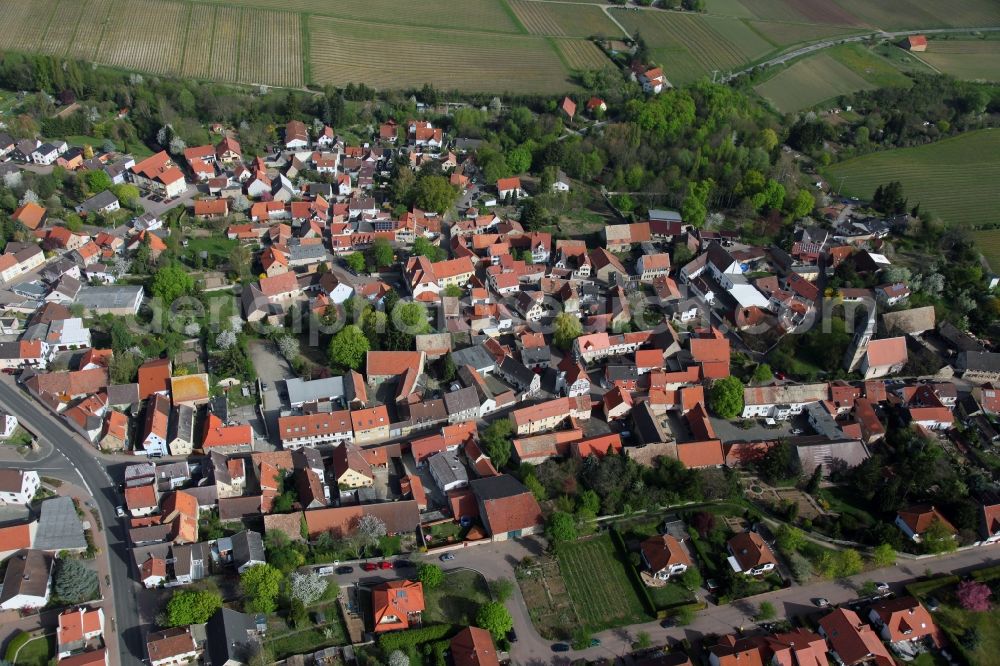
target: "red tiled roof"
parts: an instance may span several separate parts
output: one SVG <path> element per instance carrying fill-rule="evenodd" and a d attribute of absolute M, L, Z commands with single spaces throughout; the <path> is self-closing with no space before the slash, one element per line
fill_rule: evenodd
<path fill-rule="evenodd" d="M 224 446 L 239 446 L 243 445 L 252 446 L 253 442 L 253 431 L 250 425 L 227 426 L 214 414 L 210 413 L 207 418 L 202 443 L 202 449 Z"/>
<path fill-rule="evenodd" d="M 259 283 L 261 293 L 266 296 L 278 296 L 292 293 L 299 289 L 297 277 L 295 273 L 289 272 L 277 276 L 262 278 Z"/>
<path fill-rule="evenodd" d="M 940 522 L 953 534 L 957 534 L 957 531 L 951 523 L 932 505 L 919 505 L 899 510 L 898 516 L 910 529 L 915 534 L 923 534 L 935 520 Z"/>
<path fill-rule="evenodd" d="M 727 543 L 734 557 L 740 565 L 742 571 L 748 571 L 766 563 L 778 564 L 770 548 L 756 532 L 744 531 L 731 538 Z"/>
<path fill-rule="evenodd" d="M 675 537 L 667 534 L 650 537 L 640 544 L 640 549 L 651 571 L 655 573 L 660 571 L 671 565 L 680 564 L 691 566 L 692 562 L 686 549 Z"/>
<path fill-rule="evenodd" d="M 725 461 L 723 454 L 721 442 L 716 439 L 678 444 L 676 448 L 679 461 L 689 468 L 696 468 L 723 465 Z"/>
<path fill-rule="evenodd" d="M 139 367 L 138 372 L 139 395 L 140 399 L 146 399 L 155 393 L 165 392 L 169 390 L 169 382 L 171 375 L 171 365 L 169 359 L 154 359 L 143 364 Z"/>
<path fill-rule="evenodd" d="M 374 377 L 395 376 L 400 375 L 410 369 L 416 370 L 419 366 L 422 358 L 422 352 L 410 351 L 368 351 L 366 357 L 366 376 L 370 379 Z"/>
<path fill-rule="evenodd" d="M 499 666 L 499 661 L 494 643 L 490 632 L 482 628 L 470 626 L 463 629 L 452 638 L 450 644 L 453 666 Z"/>
<path fill-rule="evenodd" d="M 826 636 L 832 650 L 839 656 L 843 663 L 852 666 L 871 659 L 880 659 L 879 664 L 890 664 L 894 663 L 889 655 L 888 651 L 874 630 L 853 611 L 846 608 L 839 608 L 819 620 L 819 624 Z"/>
<path fill-rule="evenodd" d="M 880 339 L 870 341 L 867 349 L 868 367 L 874 367 L 890 366 L 907 362 L 907 354 L 906 341 L 905 337 L 896 337 L 894 338 Z"/>

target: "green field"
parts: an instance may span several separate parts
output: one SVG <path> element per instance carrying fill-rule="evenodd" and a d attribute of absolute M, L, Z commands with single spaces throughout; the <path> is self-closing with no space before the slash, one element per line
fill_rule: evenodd
<path fill-rule="evenodd" d="M 1000 40 L 971 39 L 967 40 L 942 40 L 936 39 L 929 42 L 928 51 L 914 55 L 942 73 L 949 74 L 961 79 L 981 81 L 1000 81 Z"/>
<path fill-rule="evenodd" d="M 875 3 L 871 0 L 836 0 L 839 6 L 865 23 L 883 29 L 919 29 L 937 27 L 957 27 L 994 26 L 1000 24 L 1000 4 L 992 0 L 956 0 L 946 3 L 936 3 L 923 0 L 879 0 Z"/>
<path fill-rule="evenodd" d="M 608 17 L 600 7 L 540 2 L 536 0 L 510 0 L 509 4 L 521 23 L 532 34 L 562 37 L 585 37 L 598 36 L 618 38 L 625 36 L 620 29 Z"/>
<path fill-rule="evenodd" d="M 859 44 L 837 46 L 797 60 L 767 80 L 754 87 L 755 91 L 770 102 L 778 111 L 785 113 L 806 109 L 839 96 L 871 88 L 895 86 L 909 87 L 912 82 L 887 60 Z"/>
<path fill-rule="evenodd" d="M 649 620 L 634 590 L 626 572 L 627 563 L 623 563 L 608 534 L 560 546 L 558 556 L 559 568 L 577 613 L 588 629 L 595 631 Z"/>
<path fill-rule="evenodd" d="M 14 666 L 48 666 L 50 658 L 54 656 L 54 640 L 50 637 L 40 637 L 32 640 L 23 645 L 18 653 L 17 658 L 14 662 Z"/>
<path fill-rule="evenodd" d="M 920 203 L 922 210 L 933 212 L 949 224 L 957 226 L 970 226 L 994 220 L 1000 207 L 1000 190 L 996 187 L 1000 179 L 1000 130 L 980 130 L 923 146 L 885 151 L 845 161 L 825 169 L 824 174 L 829 182 L 839 186 L 843 179 L 842 194 L 869 199 L 877 186 L 893 180 L 899 180 L 910 205 Z"/>
<path fill-rule="evenodd" d="M 826 53 L 822 53 L 796 62 L 767 81 L 756 86 L 755 90 L 766 99 L 779 111 L 785 113 L 812 107 L 828 99 L 858 91 L 875 87 L 859 75 Z"/>
<path fill-rule="evenodd" d="M 990 230 L 980 230 L 969 232 L 976 245 L 976 247 L 986 260 L 994 272 L 1000 272 L 1000 229 L 994 229 Z"/>

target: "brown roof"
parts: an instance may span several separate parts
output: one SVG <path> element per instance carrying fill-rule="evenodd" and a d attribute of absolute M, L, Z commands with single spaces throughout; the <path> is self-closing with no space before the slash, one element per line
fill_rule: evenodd
<path fill-rule="evenodd" d="M 909 527 L 914 534 L 923 534 L 935 520 L 939 521 L 953 534 L 957 534 L 957 531 L 951 523 L 932 505 L 919 505 L 899 510 L 898 515 L 901 520 Z"/>
<path fill-rule="evenodd" d="M 29 229 L 34 230 L 40 226 L 46 214 L 46 209 L 34 202 L 28 202 L 19 207 L 12 213 L 11 217 L 14 221 L 19 222 Z"/>
<path fill-rule="evenodd" d="M 138 370 L 138 379 L 140 399 L 146 399 L 155 393 L 168 391 L 169 387 L 171 372 L 171 364 L 169 359 L 156 359 L 147 362 L 141 365 Z"/>
<path fill-rule="evenodd" d="M 847 666 L 852 666 L 866 661 L 870 659 L 881 658 L 882 663 L 889 664 L 893 663 L 886 648 L 872 628 L 860 619 L 856 612 L 846 608 L 839 608 L 819 620 L 819 624 L 826 636 L 831 648 Z"/>
<path fill-rule="evenodd" d="M 770 548 L 756 532 L 745 531 L 734 536 L 727 542 L 730 549 L 740 566 L 742 571 L 746 571 L 767 563 L 778 564 Z"/>
<path fill-rule="evenodd" d="M 298 280 L 296 274 L 292 272 L 288 272 L 277 276 L 262 278 L 259 283 L 259 287 L 262 294 L 266 296 L 277 296 L 283 294 L 291 293 L 299 289 Z"/>
<path fill-rule="evenodd" d="M 680 443 L 676 447 L 678 459 L 688 468 L 693 468 L 723 465 L 725 461 L 721 444 L 717 438 L 703 441 Z"/>
<path fill-rule="evenodd" d="M 930 614 L 924 606 L 914 597 L 901 597 L 901 598 L 882 601 L 874 605 L 872 609 L 889 630 L 889 642 L 896 642 L 914 640 L 924 636 L 930 636 L 936 639 L 938 631 Z"/>
<path fill-rule="evenodd" d="M 651 571 L 655 573 L 675 564 L 684 564 L 691 567 L 690 557 L 684 546 L 673 536 L 667 534 L 650 537 L 640 544 L 641 551 Z"/>
<path fill-rule="evenodd" d="M 353 428 L 355 433 L 361 432 L 389 425 L 389 418 L 387 408 L 383 405 L 372 408 L 352 411 L 351 416 Z"/>
<path fill-rule="evenodd" d="M 469 483 L 479 500 L 480 513 L 489 532 L 493 535 L 502 534 L 532 528 L 542 523 L 541 509 L 534 495 L 518 481 L 509 475 L 492 476 L 475 480 Z"/>
<path fill-rule="evenodd" d="M 43 551 L 28 549 L 19 551 L 7 560 L 7 567 L 0 592 L 0 603 L 4 603 L 21 594 L 46 598 L 52 565 L 52 558 Z"/>
<path fill-rule="evenodd" d="M 452 639 L 450 644 L 452 659 L 454 666 L 499 666 L 499 661 L 494 643 L 490 632 L 482 628 L 469 626 L 463 629 Z"/>
<path fill-rule="evenodd" d="M 147 634 L 147 651 L 151 661 L 163 660 L 192 652 L 196 649 L 195 642 L 189 627 L 178 627 Z"/>
<path fill-rule="evenodd" d="M 364 515 L 373 515 L 385 523 L 387 531 L 390 535 L 401 534 L 414 531 L 420 522 L 419 510 L 415 501 L 411 500 L 364 505 L 319 509 L 304 512 L 310 538 L 314 538 L 324 532 L 331 532 L 336 537 L 342 537 L 349 534 L 356 528 L 358 520 Z"/>
<path fill-rule="evenodd" d="M 888 366 L 905 363 L 907 360 L 907 354 L 906 341 L 905 337 L 896 337 L 892 338 L 880 339 L 870 341 L 867 350 L 868 367 L 875 367 Z"/>
<path fill-rule="evenodd" d="M 410 351 L 368 351 L 366 357 L 366 374 L 369 379 L 379 376 L 394 376 L 402 374 L 409 369 L 415 369 L 419 366 L 422 356 L 422 352 Z"/>

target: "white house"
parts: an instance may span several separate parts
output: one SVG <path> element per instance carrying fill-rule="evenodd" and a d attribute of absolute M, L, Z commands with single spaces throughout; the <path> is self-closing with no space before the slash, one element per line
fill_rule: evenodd
<path fill-rule="evenodd" d="M 57 147 L 49 143 L 44 143 L 36 148 L 31 154 L 32 161 L 38 164 L 45 165 L 50 165 L 54 163 L 59 156 L 59 152 Z"/>
<path fill-rule="evenodd" d="M 0 504 L 15 504 L 26 505 L 33 499 L 40 485 L 40 479 L 38 473 L 32 470 L 21 470 L 9 469 L 0 469 Z M 14 417 L 7 416 L 6 415 L 6 420 Z M 16 418 L 13 423 L 16 427 Z M 9 421 L 4 424 L 9 425 Z"/>
<path fill-rule="evenodd" d="M 53 558 L 42 550 L 26 549 L 18 552 L 9 559 L 0 592 L 0 610 L 42 609 L 48 602 L 51 594 L 51 577 Z"/>
<path fill-rule="evenodd" d="M 17 418 L 14 416 L 0 410 L 0 439 L 6 439 L 12 436 L 18 424 Z"/>

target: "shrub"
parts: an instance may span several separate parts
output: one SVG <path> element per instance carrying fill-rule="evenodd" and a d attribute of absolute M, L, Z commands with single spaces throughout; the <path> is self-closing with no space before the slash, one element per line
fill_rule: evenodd
<path fill-rule="evenodd" d="M 383 634 L 378 640 L 378 645 L 381 651 L 388 654 L 397 649 L 404 649 L 425 643 L 437 641 L 450 636 L 456 628 L 449 624 L 438 624 L 405 631 Z"/>

